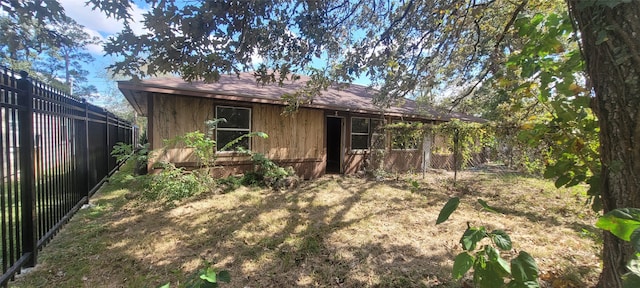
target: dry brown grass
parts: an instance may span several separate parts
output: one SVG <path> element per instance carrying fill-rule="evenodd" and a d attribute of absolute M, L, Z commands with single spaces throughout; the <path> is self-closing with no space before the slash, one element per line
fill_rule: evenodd
<path fill-rule="evenodd" d="M 462 172 L 456 189 L 452 188 L 451 174 L 428 174 L 426 180 L 406 175 L 397 180 L 378 182 L 352 177 L 328 176 L 304 183 L 296 190 L 279 192 L 258 188 L 244 188 L 222 195 L 206 194 L 171 206 L 136 199 L 126 200 L 137 188 L 133 179 L 119 175 L 91 200 L 97 206 L 80 211 L 40 254 L 40 263 L 34 271 L 18 278 L 11 286 L 26 287 L 155 287 L 170 281 L 175 286 L 203 265 L 203 259 L 231 272 L 232 282 L 222 287 L 457 287 L 461 284 L 452 280 L 450 274 L 453 258 L 462 250 L 458 242 L 467 224 L 508 231 L 514 243 L 514 252 L 525 249 L 537 260 L 546 287 L 578 287 L 593 286 L 599 271 L 599 232 L 592 227 L 596 217 L 584 204 L 585 199 L 579 189 L 556 189 L 547 181 L 516 176 L 511 173 Z M 436 226 L 435 221 L 442 206 L 452 195 L 461 197 L 460 207 L 447 222 Z M 483 198 L 500 213 L 482 211 L 477 198 Z M 418 180 L 419 188 L 414 190 L 408 178 Z"/>

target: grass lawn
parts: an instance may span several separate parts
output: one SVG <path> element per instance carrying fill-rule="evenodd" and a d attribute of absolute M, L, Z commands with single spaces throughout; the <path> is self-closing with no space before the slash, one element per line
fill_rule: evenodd
<path fill-rule="evenodd" d="M 424 179 L 417 175 L 404 175 L 396 179 L 378 182 L 354 177 L 331 175 L 315 180 L 303 182 L 299 188 L 289 191 L 273 191 L 268 189 L 243 187 L 226 194 L 202 194 L 172 205 L 140 199 L 141 183 L 131 175 L 129 165 L 114 176 L 91 200 L 94 207 L 81 210 L 39 254 L 39 265 L 31 272 L 20 276 L 9 286 L 16 287 L 155 287 L 169 282 L 176 288 L 209 260 L 216 268 L 228 270 L 232 276 L 231 283 L 220 287 L 465 287 L 464 281 L 453 281 L 450 275 L 454 256 L 462 251 L 459 241 L 468 223 L 474 226 L 485 225 L 489 230 L 502 229 L 509 233 L 514 244 L 513 251 L 501 254 L 507 259 L 523 250 L 529 252 L 537 261 L 544 287 L 587 287 L 595 285 L 600 268 L 601 235 L 593 226 L 596 216 L 585 204 L 584 187 L 572 189 L 556 189 L 551 182 L 503 172 L 477 171 L 461 172 L 455 189 L 452 184 L 452 173 L 431 173 Z M 447 222 L 436 226 L 435 221 L 445 202 L 454 195 L 461 198 L 460 206 Z M 485 199 L 498 213 L 482 210 L 477 198 Z"/>

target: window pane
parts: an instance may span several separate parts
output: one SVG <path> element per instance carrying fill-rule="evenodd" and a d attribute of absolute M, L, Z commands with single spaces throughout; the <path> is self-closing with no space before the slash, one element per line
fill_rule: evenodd
<path fill-rule="evenodd" d="M 369 119 L 363 118 L 352 118 L 351 123 L 352 121 L 352 133 L 368 133 L 369 131 Z"/>
<path fill-rule="evenodd" d="M 217 130 L 216 135 L 216 145 L 217 149 L 221 149 L 230 142 L 239 137 L 248 133 L 249 132 L 243 131 L 223 131 Z M 249 137 L 243 139 L 231 147 L 228 148 L 224 151 L 231 151 L 236 150 L 239 146 L 249 150 Z"/>
<path fill-rule="evenodd" d="M 351 149 L 367 149 L 368 147 L 368 135 L 352 135 L 351 142 Z"/>
<path fill-rule="evenodd" d="M 216 107 L 216 116 L 218 119 L 222 118 L 226 119 L 226 122 L 220 122 L 218 125 L 219 128 L 237 128 L 250 129 L 250 109 L 243 108 L 225 107 Z"/>

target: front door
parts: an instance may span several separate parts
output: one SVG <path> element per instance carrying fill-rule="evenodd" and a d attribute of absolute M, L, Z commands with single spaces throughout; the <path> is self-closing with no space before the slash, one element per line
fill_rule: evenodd
<path fill-rule="evenodd" d="M 328 116 L 326 119 L 326 148 L 327 154 L 326 173 L 342 173 L 342 166 L 343 154 L 342 156 L 343 148 L 343 123 L 344 119 L 340 117 L 336 117 Z"/>

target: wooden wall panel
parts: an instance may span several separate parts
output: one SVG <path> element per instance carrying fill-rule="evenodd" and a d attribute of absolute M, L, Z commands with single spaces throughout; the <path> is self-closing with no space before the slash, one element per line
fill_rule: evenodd
<path fill-rule="evenodd" d="M 269 137 L 266 139 L 255 137 L 252 141 L 252 151 L 259 152 L 264 154 L 269 158 L 275 160 L 292 160 L 313 159 L 318 161 L 322 160 L 324 153 L 324 115 L 322 110 L 308 109 L 300 109 L 296 114 L 289 116 L 282 116 L 282 106 L 264 105 L 255 105 L 252 112 L 253 131 L 259 131 L 267 133 Z"/>
<path fill-rule="evenodd" d="M 192 153 L 191 149 L 167 149 L 164 151 L 160 151 L 164 145 L 164 139 L 170 139 L 198 130 L 206 134 L 207 128 L 204 121 L 214 118 L 214 102 L 210 99 L 161 94 L 153 94 L 153 102 L 152 117 L 148 120 L 153 121 L 151 137 L 153 137 L 152 142 L 154 153 L 149 161 L 151 166 L 154 162 L 163 161 L 177 163 L 195 163 L 196 160 Z"/>
<path fill-rule="evenodd" d="M 154 143 L 159 143 L 160 147 L 162 146 L 162 139 L 169 139 L 197 130 L 206 132 L 205 121 L 215 117 L 213 100 L 203 98 L 187 97 L 183 97 L 172 95 L 159 95 L 155 94 L 153 99 L 154 105 L 154 113 L 153 117 L 154 127 Z"/>
<path fill-rule="evenodd" d="M 252 131 L 258 131 L 267 133 L 269 137 L 265 139 L 258 137 L 251 138 L 251 150 L 264 154 L 269 158 L 284 166 L 291 166 L 295 168 L 298 174 L 306 178 L 317 178 L 323 174 L 325 165 L 324 130 L 324 115 L 322 110 L 308 109 L 302 109 L 297 113 L 291 116 L 281 116 L 282 106 L 260 104 L 246 105 L 237 106 L 252 107 Z M 172 148 L 164 149 L 164 139 L 169 139 L 197 130 L 201 131 L 206 133 L 207 128 L 204 122 L 215 118 L 215 108 L 217 104 L 234 107 L 234 103 L 218 103 L 211 99 L 171 95 L 157 94 L 153 96 L 151 118 L 153 130 L 151 134 L 154 153 L 150 158 L 150 166 L 159 161 L 175 163 L 179 166 L 194 166 L 198 160 L 193 156 L 192 150 L 187 148 Z M 238 155 L 234 153 L 219 153 L 215 165 L 224 165 L 224 168 L 218 168 L 215 175 L 226 175 L 245 171 L 252 167 L 248 157 Z"/>

